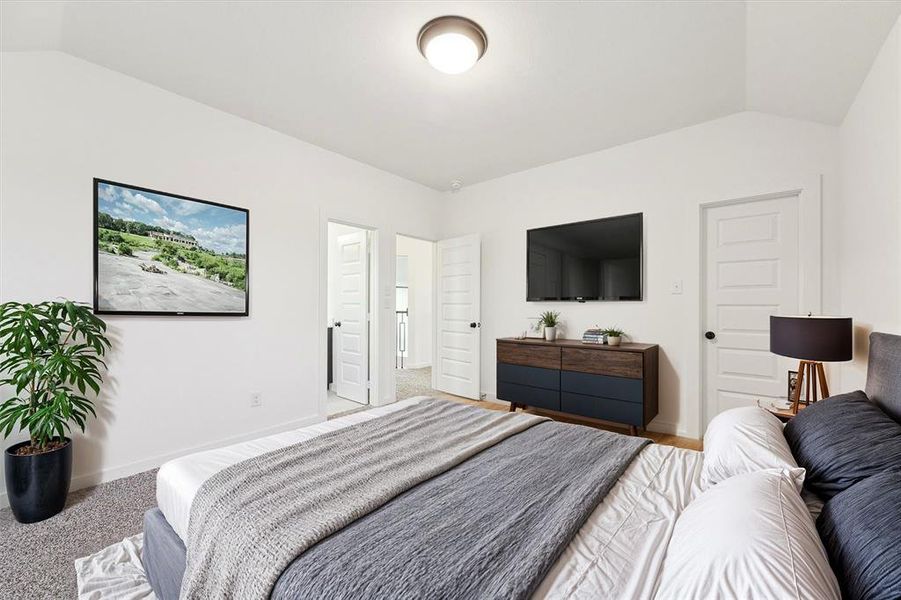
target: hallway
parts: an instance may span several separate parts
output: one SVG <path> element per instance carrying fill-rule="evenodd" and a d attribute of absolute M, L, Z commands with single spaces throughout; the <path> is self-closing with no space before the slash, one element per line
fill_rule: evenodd
<path fill-rule="evenodd" d="M 417 369 L 396 369 L 396 397 L 399 400 L 422 395 L 428 396 L 442 394 L 431 388 L 431 366 Z"/>

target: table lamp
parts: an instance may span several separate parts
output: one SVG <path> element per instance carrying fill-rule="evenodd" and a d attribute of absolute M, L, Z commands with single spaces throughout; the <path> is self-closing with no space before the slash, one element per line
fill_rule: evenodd
<path fill-rule="evenodd" d="M 853 355 L 852 344 L 852 319 L 843 317 L 829 317 L 809 316 L 770 316 L 770 351 L 778 355 L 799 359 L 798 381 L 791 399 L 791 412 L 797 414 L 801 398 L 801 390 L 806 380 L 805 405 L 830 396 L 824 369 L 823 362 L 851 361 Z"/>

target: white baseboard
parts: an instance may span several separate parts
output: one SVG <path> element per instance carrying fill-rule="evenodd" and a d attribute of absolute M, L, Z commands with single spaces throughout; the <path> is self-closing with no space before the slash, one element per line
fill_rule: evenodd
<path fill-rule="evenodd" d="M 73 477 L 70 487 L 70 491 L 74 491 L 139 473 L 151 469 L 156 468 L 173 459 L 193 453 L 234 444 L 316 424 L 326 420 L 319 416 L 312 416 L 275 426 L 254 431 L 234 436 L 142 460 Z M 0 509 L 8 506 L 7 492 L 3 491 L 0 494 Z"/>
<path fill-rule="evenodd" d="M 690 435 L 685 429 L 679 427 L 676 423 L 654 419 L 648 426 L 647 430 L 650 431 L 663 434 L 674 435 L 682 437 L 688 437 L 694 439 L 694 436 Z"/>
<path fill-rule="evenodd" d="M 419 369 L 428 367 L 432 367 L 430 362 L 425 362 L 423 363 L 408 363 L 404 365 L 404 370 L 411 369 Z"/>
<path fill-rule="evenodd" d="M 483 398 L 481 399 L 484 401 L 490 402 L 507 405 L 510 403 L 504 400 L 498 400 L 495 393 L 492 393 L 483 391 L 481 393 Z"/>

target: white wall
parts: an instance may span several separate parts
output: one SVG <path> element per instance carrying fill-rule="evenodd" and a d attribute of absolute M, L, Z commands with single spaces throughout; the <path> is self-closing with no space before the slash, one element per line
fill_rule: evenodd
<path fill-rule="evenodd" d="M 841 311 L 855 320 L 855 361 L 844 367 L 842 375 L 846 390 L 865 387 L 869 333 L 874 330 L 901 334 L 901 203 L 901 94 L 899 87 L 901 76 L 901 25 L 896 24 L 883 46 L 840 128 L 841 191 L 842 203 L 840 233 L 833 241 L 840 246 L 841 294 Z"/>
<path fill-rule="evenodd" d="M 409 261 L 408 266 L 409 304 L 408 344 L 409 354 L 405 364 L 406 368 L 420 368 L 430 366 L 432 362 L 433 300 L 433 253 L 434 243 L 427 241 L 399 235 L 397 239 L 397 254 L 407 256 Z"/>
<path fill-rule="evenodd" d="M 754 113 L 742 113 L 589 155 L 555 163 L 466 188 L 455 194 L 447 193 L 442 210 L 442 238 L 479 231 L 482 235 L 482 387 L 490 396 L 495 393 L 495 338 L 518 334 L 527 327 L 527 319 L 548 308 L 561 311 L 567 337 L 576 337 L 593 324 L 622 326 L 635 341 L 659 343 L 661 347 L 660 413 L 651 428 L 697 437 L 700 433 L 699 375 L 700 371 L 699 204 L 797 188 L 823 174 L 824 226 L 828 232 L 837 228 L 837 128 Z M 525 303 L 525 232 L 528 228 L 643 211 L 646 249 L 644 301 L 636 303 Z M 834 310 L 838 303 L 834 248 L 824 250 L 824 311 Z M 672 280 L 682 280 L 685 293 L 671 296 L 669 289 Z"/>
<path fill-rule="evenodd" d="M 61 53 L 2 53 L 0 69 L 0 300 L 36 301 L 64 296 L 88 302 L 92 293 L 92 177 L 100 177 L 250 208 L 250 318 L 109 317 L 108 321 L 115 346 L 102 400 L 102 419 L 91 423 L 86 437 L 76 436 L 74 487 L 143 470 L 188 450 L 319 420 L 318 392 L 325 387 L 325 330 L 311 326 L 325 310 L 324 271 L 319 257 L 324 214 L 379 228 L 385 241 L 377 259 L 384 280 L 393 280 L 395 230 L 434 239 L 438 192 Z M 381 332 L 384 396 L 393 397 L 393 322 L 387 322 Z M 262 391 L 263 407 L 249 408 L 249 392 Z M 383 311 L 393 313 L 393 298 L 389 295 Z"/>

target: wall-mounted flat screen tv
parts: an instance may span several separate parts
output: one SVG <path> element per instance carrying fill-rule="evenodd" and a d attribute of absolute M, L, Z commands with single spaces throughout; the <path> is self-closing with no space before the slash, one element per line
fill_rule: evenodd
<path fill-rule="evenodd" d="M 527 235 L 527 301 L 642 301 L 642 281 L 643 213 L 633 214 L 528 230 Z"/>
<path fill-rule="evenodd" d="M 94 311 L 99 314 L 226 316 L 248 316 L 249 282 L 249 210 L 106 180 L 94 179 Z"/>

